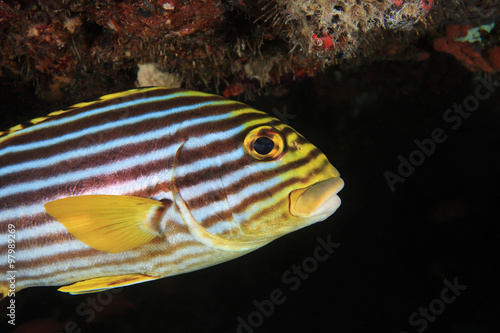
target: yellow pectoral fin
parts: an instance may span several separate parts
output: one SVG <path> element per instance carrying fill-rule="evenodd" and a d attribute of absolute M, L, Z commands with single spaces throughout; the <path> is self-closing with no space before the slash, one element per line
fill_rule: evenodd
<path fill-rule="evenodd" d="M 140 274 L 129 274 L 125 275 L 122 275 L 105 277 L 101 277 L 83 281 L 78 282 L 70 285 L 59 288 L 58 290 L 62 292 L 66 292 L 74 295 L 98 292 L 109 289 L 131 285 L 149 281 L 158 279 L 160 277 L 144 275 Z"/>
<path fill-rule="evenodd" d="M 86 196 L 69 197 L 49 202 L 44 205 L 45 211 L 65 226 L 69 233 L 82 242 L 95 249 L 111 253 L 117 253 L 133 249 L 149 242 L 154 238 L 160 235 L 160 227 L 158 222 L 166 207 L 162 202 L 145 198 L 130 196 L 98 195 L 84 195 Z"/>

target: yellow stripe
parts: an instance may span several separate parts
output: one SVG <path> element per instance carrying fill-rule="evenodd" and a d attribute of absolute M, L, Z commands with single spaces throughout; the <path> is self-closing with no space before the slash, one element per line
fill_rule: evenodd
<path fill-rule="evenodd" d="M 41 117 L 35 118 L 31 120 L 30 119 L 30 123 L 35 124 L 37 124 L 46 120 L 50 118 L 51 117 L 45 116 L 47 117 Z"/>

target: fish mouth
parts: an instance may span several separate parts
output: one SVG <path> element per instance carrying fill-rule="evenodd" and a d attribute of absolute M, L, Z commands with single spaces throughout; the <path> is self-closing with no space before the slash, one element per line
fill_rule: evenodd
<path fill-rule="evenodd" d="M 341 201 L 337 194 L 344 186 L 344 182 L 339 176 L 321 181 L 305 188 L 293 190 L 289 193 L 290 212 L 293 216 L 300 217 L 312 217 L 325 216 L 325 218 L 335 212 L 340 205 Z"/>

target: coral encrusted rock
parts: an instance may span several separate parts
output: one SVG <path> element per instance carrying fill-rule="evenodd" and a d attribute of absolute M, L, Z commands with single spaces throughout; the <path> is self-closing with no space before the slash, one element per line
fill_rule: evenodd
<path fill-rule="evenodd" d="M 148 64 L 163 72 L 178 85 L 198 89 L 209 89 L 230 96 L 259 93 L 270 87 L 288 86 L 297 79 L 314 76 L 327 66 L 352 66 L 380 59 L 423 60 L 430 54 L 417 43 L 424 36 L 446 37 L 445 24 L 468 24 L 471 28 L 491 22 L 500 12 L 494 1 L 481 0 L 476 2 L 420 0 L 304 0 L 296 1 L 274 0 L 193 1 L 189 0 L 96 1 L 82 0 L 0 1 L 0 71 L 2 88 L 9 96 L 11 91 L 27 91 L 34 85 L 34 92 L 41 101 L 65 104 L 76 101 L 94 98 L 105 93 L 131 88 L 137 80 L 138 65 Z M 462 59 L 472 45 L 455 45 L 456 41 L 442 40 L 435 50 L 454 53 Z M 483 58 L 498 62 L 497 51 L 489 51 L 498 45 L 488 45 Z M 499 36 L 495 26 L 490 36 Z M 469 68 L 486 68 L 482 65 Z"/>

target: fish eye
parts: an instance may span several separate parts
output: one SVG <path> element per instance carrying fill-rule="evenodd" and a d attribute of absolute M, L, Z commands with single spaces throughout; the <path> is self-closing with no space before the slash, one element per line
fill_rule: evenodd
<path fill-rule="evenodd" d="M 266 155 L 270 153 L 274 147 L 274 143 L 271 138 L 265 137 L 258 137 L 254 142 L 254 150 L 260 155 Z"/>
<path fill-rule="evenodd" d="M 275 159 L 281 156 L 284 150 L 284 146 L 285 142 L 280 132 L 269 126 L 263 126 L 254 129 L 248 133 L 244 141 L 244 147 L 246 152 L 252 157 L 258 160 L 270 160 Z"/>

